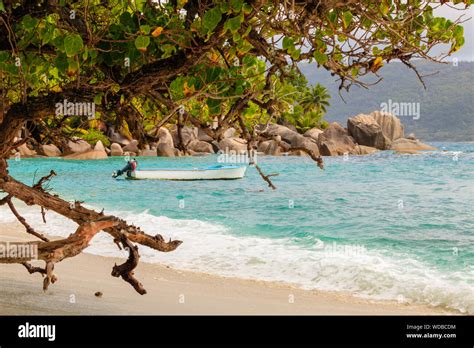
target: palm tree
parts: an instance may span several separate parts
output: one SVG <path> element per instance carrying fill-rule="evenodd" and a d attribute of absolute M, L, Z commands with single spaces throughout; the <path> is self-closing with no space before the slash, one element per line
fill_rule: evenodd
<path fill-rule="evenodd" d="M 317 111 L 322 113 L 326 113 L 327 109 L 330 105 L 328 101 L 331 98 L 326 88 L 318 83 L 314 86 L 309 89 L 303 96 L 300 104 L 307 113 L 312 110 Z"/>

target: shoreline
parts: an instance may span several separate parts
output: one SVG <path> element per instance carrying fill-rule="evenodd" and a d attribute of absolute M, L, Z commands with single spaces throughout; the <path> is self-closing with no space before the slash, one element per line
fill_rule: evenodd
<path fill-rule="evenodd" d="M 47 292 L 42 291 L 42 277 L 38 274 L 29 275 L 22 265 L 0 264 L 0 315 L 84 315 L 97 314 L 110 315 L 114 314 L 131 315 L 246 315 L 435 315 L 463 315 L 454 310 L 415 304 L 399 304 L 393 301 L 377 301 L 362 299 L 346 293 L 315 290 L 305 290 L 286 283 L 243 279 L 175 269 L 163 265 L 140 262 L 136 270 L 136 276 L 148 291 L 146 295 L 141 296 L 127 283 L 110 275 L 114 263 L 123 263 L 124 259 L 100 256 L 84 253 L 73 258 L 67 259 L 55 265 L 55 271 L 58 281 L 50 286 Z M 1 234 L 0 241 L 6 242 L 34 240 L 18 222 L 13 223 L 0 223 Z M 103 293 L 101 297 L 94 296 L 97 291 Z M 36 262 L 42 266 L 44 262 Z"/>

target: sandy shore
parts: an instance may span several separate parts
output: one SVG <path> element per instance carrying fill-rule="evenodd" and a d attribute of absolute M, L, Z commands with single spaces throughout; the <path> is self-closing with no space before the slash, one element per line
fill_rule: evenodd
<path fill-rule="evenodd" d="M 136 271 L 137 276 L 149 293 L 141 296 L 127 283 L 110 275 L 114 263 L 123 263 L 122 259 L 107 258 L 84 253 L 74 258 L 68 259 L 56 265 L 55 272 L 60 281 L 50 286 L 47 292 L 42 291 L 42 277 L 38 274 L 29 275 L 23 266 L 0 264 L 0 315 L 34 315 L 51 314 L 66 315 L 89 314 L 275 314 L 360 315 L 379 315 L 458 314 L 431 307 L 387 302 L 375 302 L 359 299 L 347 294 L 301 290 L 285 284 L 228 278 L 200 273 L 175 270 L 164 266 L 141 262 Z M 24 232 L 22 225 L 16 224 L 0 224 L 0 241 L 34 240 Z M 103 293 L 102 297 L 97 297 L 93 294 L 99 291 Z"/>

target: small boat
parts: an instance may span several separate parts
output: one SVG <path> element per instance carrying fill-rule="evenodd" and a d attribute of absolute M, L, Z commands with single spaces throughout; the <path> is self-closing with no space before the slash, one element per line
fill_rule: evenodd
<path fill-rule="evenodd" d="M 128 179 L 137 180 L 149 179 L 164 180 L 179 180 L 183 181 L 194 180 L 224 180 L 239 179 L 243 178 L 246 170 L 246 166 L 220 165 L 214 165 L 216 166 L 211 166 L 201 169 L 161 169 L 137 170 L 131 173 L 131 177 L 127 177 Z"/>

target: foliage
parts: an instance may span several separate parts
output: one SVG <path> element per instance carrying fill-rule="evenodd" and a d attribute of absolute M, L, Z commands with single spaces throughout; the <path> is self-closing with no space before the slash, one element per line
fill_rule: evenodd
<path fill-rule="evenodd" d="M 104 135 L 101 131 L 91 128 L 85 131 L 80 134 L 79 133 L 79 137 L 85 140 L 91 144 L 91 145 L 95 145 L 99 140 L 103 143 L 104 146 L 110 146 L 110 141 L 107 136 Z"/>
<path fill-rule="evenodd" d="M 377 72 L 386 62 L 397 59 L 410 66 L 412 60 L 417 58 L 434 59 L 428 55 L 437 44 L 447 44 L 449 54 L 458 50 L 464 42 L 462 26 L 458 22 L 435 16 L 432 9 L 443 4 L 424 0 L 338 1 L 324 0 L 316 8 L 312 2 L 219 0 L 211 1 L 86 1 L 33 2 L 16 0 L 2 3 L 0 7 L 0 79 L 6 107 L 12 110 L 14 105 L 25 105 L 33 118 L 55 117 L 52 103 L 66 99 L 76 102 L 94 102 L 101 111 L 100 119 L 106 123 L 129 129 L 132 136 L 144 139 L 151 124 L 182 122 L 202 126 L 217 136 L 221 130 L 231 126 L 241 129 L 242 134 L 255 135 L 253 129 L 256 124 L 274 120 L 286 113 L 292 98 L 291 92 L 300 86 L 287 86 L 298 74 L 286 66 L 305 60 L 340 77 L 340 88 L 363 83 L 359 78 Z M 294 116 L 297 126 L 304 129 L 320 121 L 327 105 L 324 100 L 318 102 L 318 91 L 313 89 L 312 97 L 302 98 L 306 114 Z M 457 1 L 453 3 L 471 5 L 471 0 Z M 182 121 L 177 120 L 178 110 L 184 111 Z M 57 122 L 60 132 L 66 123 Z M 214 122 L 218 124 L 215 130 L 208 127 Z M 352 39 L 357 29 L 357 40 Z"/>

